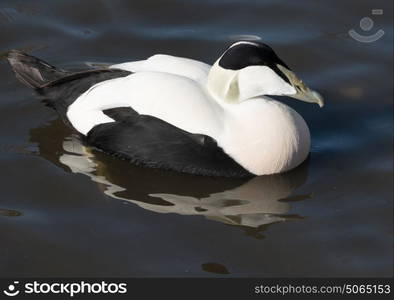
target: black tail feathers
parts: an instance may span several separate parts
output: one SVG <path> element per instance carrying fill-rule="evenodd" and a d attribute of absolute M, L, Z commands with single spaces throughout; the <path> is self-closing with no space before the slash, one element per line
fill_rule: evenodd
<path fill-rule="evenodd" d="M 57 68 L 39 59 L 17 50 L 12 50 L 8 52 L 7 58 L 17 78 L 24 84 L 36 90 L 41 99 L 49 106 L 56 110 L 66 123 L 68 124 L 66 113 L 68 108 L 77 98 L 91 87 L 97 83 L 111 79 L 127 76 L 132 72 L 122 70 L 105 68 L 99 69 L 90 69 L 76 72 L 72 71 L 65 71 Z"/>
<path fill-rule="evenodd" d="M 53 66 L 39 59 L 29 55 L 21 51 L 17 50 L 12 50 L 8 52 L 7 58 L 12 68 L 15 73 L 17 78 L 24 84 L 30 87 L 35 89 L 39 89 L 47 83 L 65 76 L 68 73 Z"/>

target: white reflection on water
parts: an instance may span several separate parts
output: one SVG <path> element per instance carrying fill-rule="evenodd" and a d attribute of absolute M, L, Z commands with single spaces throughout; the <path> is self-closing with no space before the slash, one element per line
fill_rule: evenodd
<path fill-rule="evenodd" d="M 303 166 L 297 171 L 278 175 L 254 177 L 246 180 L 238 186 L 223 189 L 219 186 L 216 191 L 204 197 L 198 197 L 189 195 L 161 192 L 163 193 L 150 193 L 149 189 L 145 190 L 148 196 L 162 200 L 156 203 L 133 198 L 133 189 L 139 188 L 132 179 L 128 184 L 111 176 L 111 165 L 102 161 L 88 148 L 81 144 L 78 138 L 71 136 L 63 141 L 63 148 L 66 152 L 59 157 L 59 161 L 70 168 L 73 173 L 79 173 L 90 177 L 93 181 L 98 183 L 100 188 L 106 195 L 136 204 L 142 208 L 159 213 L 175 213 L 183 215 L 202 215 L 209 219 L 228 224 L 255 228 L 272 223 L 301 218 L 296 215 L 287 215 L 291 208 L 290 202 L 302 200 L 311 196 L 307 195 L 292 196 L 294 190 L 305 182 L 307 177 L 307 166 Z M 182 184 L 181 181 L 175 184 Z M 201 188 L 196 185 L 196 189 Z"/>

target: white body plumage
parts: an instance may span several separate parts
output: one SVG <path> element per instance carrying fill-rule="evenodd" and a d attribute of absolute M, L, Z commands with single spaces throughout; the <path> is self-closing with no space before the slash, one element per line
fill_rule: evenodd
<path fill-rule="evenodd" d="M 297 166 L 307 157 L 310 147 L 310 136 L 308 128 L 302 117 L 291 108 L 266 96 L 252 96 L 261 92 L 251 90 L 250 99 L 235 99 L 232 95 L 227 101 L 220 98 L 215 92 L 225 84 L 231 85 L 233 79 L 232 70 L 222 70 L 216 63 L 213 67 L 198 61 L 166 55 L 156 55 L 146 60 L 115 65 L 111 67 L 134 72 L 128 76 L 98 83 L 83 94 L 69 107 L 67 115 L 73 126 L 84 135 L 96 125 L 114 121 L 101 110 L 117 107 L 131 107 L 140 114 L 150 115 L 161 119 L 185 131 L 207 135 L 215 139 L 220 147 L 239 164 L 253 174 L 262 175 L 284 172 Z M 295 89 L 278 76 L 274 77 L 268 67 L 264 67 L 260 72 L 263 78 L 258 79 L 269 83 L 267 91 L 275 89 L 276 94 L 295 94 Z M 245 78 L 245 82 L 250 82 L 253 78 Z"/>

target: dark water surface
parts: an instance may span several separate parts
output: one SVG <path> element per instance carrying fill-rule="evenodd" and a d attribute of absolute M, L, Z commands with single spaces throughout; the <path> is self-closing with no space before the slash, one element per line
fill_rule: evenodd
<path fill-rule="evenodd" d="M 272 45 L 282 59 L 294 69 L 305 82 L 325 95 L 326 105 L 323 109 L 289 99 L 282 100 L 297 110 L 309 124 L 312 136 L 312 152 L 309 161 L 288 174 L 239 180 L 197 177 L 139 168 L 83 147 L 73 133 L 58 120 L 55 113 L 36 100 L 32 92 L 19 83 L 4 60 L 0 60 L 0 184 L 0 276 L 325 276 L 392 276 L 393 254 L 393 102 L 393 58 L 392 1 L 204 1 L 16 1 L 0 0 L 0 52 L 19 48 L 65 68 L 78 68 L 89 62 L 121 62 L 145 58 L 157 52 L 189 57 L 212 63 L 226 46 L 240 35 L 255 35 Z M 361 43 L 349 37 L 348 30 L 352 28 L 364 35 L 383 29 L 386 35 L 374 43 Z M 372 17 L 375 27 L 365 34 L 359 26 L 361 17 Z M 371 15 L 371 9 L 383 8 L 383 15 Z"/>

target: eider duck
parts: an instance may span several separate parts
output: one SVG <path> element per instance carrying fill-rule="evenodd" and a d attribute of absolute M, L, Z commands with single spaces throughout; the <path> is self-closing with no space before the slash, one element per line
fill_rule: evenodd
<path fill-rule="evenodd" d="M 310 134 L 306 122 L 295 110 L 268 96 L 288 96 L 323 107 L 323 99 L 318 93 L 308 88 L 275 53 L 268 45 L 254 41 L 239 41 L 228 47 L 212 66 L 192 59 L 159 54 L 144 60 L 112 65 L 108 67 L 76 72 L 61 70 L 43 61 L 17 50 L 11 50 L 7 57 L 18 79 L 23 83 L 37 91 L 47 105 L 55 109 L 65 123 L 77 131 L 86 144 L 104 152 L 146 167 L 165 169 L 197 175 L 236 177 L 281 173 L 295 168 L 307 158 L 310 150 Z"/>

